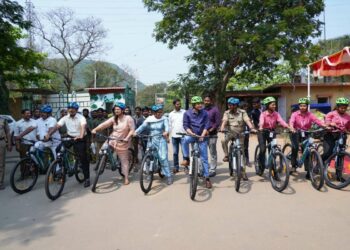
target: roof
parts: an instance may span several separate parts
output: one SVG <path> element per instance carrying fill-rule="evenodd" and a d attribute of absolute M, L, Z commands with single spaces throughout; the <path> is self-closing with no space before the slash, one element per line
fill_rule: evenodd
<path fill-rule="evenodd" d="M 289 83 L 284 83 L 280 84 L 275 84 L 265 88 L 263 91 L 269 91 L 274 90 L 280 88 L 307 88 L 307 83 L 297 83 L 293 84 Z M 350 87 L 350 83 L 341 83 L 338 82 L 334 83 L 311 83 L 311 87 L 322 87 L 331 88 L 335 87 L 348 86 Z"/>
<path fill-rule="evenodd" d="M 117 93 L 124 92 L 126 88 L 124 87 L 100 87 L 98 88 L 86 88 L 86 89 L 90 94 L 93 93 L 93 94 L 96 93 L 100 94 L 109 93 Z"/>

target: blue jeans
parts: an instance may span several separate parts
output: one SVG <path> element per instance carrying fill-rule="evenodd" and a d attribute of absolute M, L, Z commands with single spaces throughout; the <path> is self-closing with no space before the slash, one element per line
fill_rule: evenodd
<path fill-rule="evenodd" d="M 208 139 L 204 139 L 203 141 L 200 141 L 196 138 L 189 136 L 185 136 L 183 142 L 183 151 L 184 159 L 188 160 L 190 159 L 189 154 L 189 144 L 194 142 L 198 140 L 198 144 L 199 148 L 201 163 L 202 161 L 203 171 L 204 177 L 208 178 L 209 177 L 209 173 L 208 154 Z"/>
<path fill-rule="evenodd" d="M 179 155 L 178 157 L 179 151 L 179 146 L 181 146 L 182 153 L 183 151 L 183 139 L 181 138 L 176 138 L 172 137 L 173 154 L 174 169 L 179 170 Z"/>

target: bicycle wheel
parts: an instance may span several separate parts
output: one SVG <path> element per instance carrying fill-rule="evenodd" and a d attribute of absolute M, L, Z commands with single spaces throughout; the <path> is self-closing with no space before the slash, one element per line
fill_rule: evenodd
<path fill-rule="evenodd" d="M 232 152 L 229 152 L 229 162 L 228 160 L 229 166 L 229 172 L 230 176 L 233 176 L 233 161 Z"/>
<path fill-rule="evenodd" d="M 96 187 L 99 177 L 104 171 L 106 165 L 107 155 L 102 155 L 102 156 L 98 162 L 96 174 L 93 182 L 92 189 L 91 187 L 92 192 L 95 192 L 96 191 Z"/>
<path fill-rule="evenodd" d="M 234 152 L 233 160 L 235 161 L 233 167 L 233 168 L 235 172 L 235 189 L 238 193 L 239 192 L 241 179 L 242 177 L 241 171 L 242 155 L 240 151 L 238 150 L 236 150 L 235 154 Z"/>
<path fill-rule="evenodd" d="M 263 170 L 259 160 L 260 149 L 259 145 L 257 145 L 255 151 L 254 157 L 254 161 L 255 171 L 257 175 L 262 176 L 264 172 L 264 170 Z"/>
<path fill-rule="evenodd" d="M 282 152 L 277 151 L 273 156 L 272 161 L 272 163 L 269 169 L 269 176 L 272 186 L 276 191 L 281 192 L 287 187 L 289 180 L 289 173 L 288 164 L 287 160 L 285 156 Z"/>
<path fill-rule="evenodd" d="M 191 200 L 193 200 L 195 199 L 198 183 L 198 172 L 199 166 L 198 157 L 196 156 L 194 156 L 192 162 L 191 170 L 189 174 L 190 184 L 190 196 Z"/>
<path fill-rule="evenodd" d="M 146 194 L 151 190 L 153 179 L 153 174 L 154 164 L 156 164 L 154 161 L 154 157 L 150 154 L 148 153 L 147 152 L 142 161 L 140 171 L 140 186 L 142 191 Z"/>
<path fill-rule="evenodd" d="M 324 176 L 326 183 L 329 187 L 337 189 L 341 189 L 349 185 L 350 183 L 350 154 L 344 151 L 337 154 L 336 153 L 332 154 L 329 158 L 325 163 L 324 168 Z"/>
<path fill-rule="evenodd" d="M 282 152 L 286 157 L 289 162 L 291 162 L 292 149 L 292 145 L 289 143 L 287 143 L 283 146 L 282 151 Z"/>
<path fill-rule="evenodd" d="M 312 185 L 316 190 L 320 190 L 323 186 L 324 182 L 324 176 L 323 174 L 324 170 L 323 163 L 321 157 L 319 153 L 316 149 L 312 148 L 310 151 L 309 160 L 309 169 L 310 177 Z"/>
<path fill-rule="evenodd" d="M 30 191 L 33 188 L 37 181 L 38 177 L 38 167 L 36 163 L 29 157 L 28 157 L 19 161 L 14 168 L 11 173 L 10 178 L 10 183 L 12 188 L 15 192 L 19 194 L 23 194 Z"/>
<path fill-rule="evenodd" d="M 52 200 L 55 200 L 60 197 L 64 187 L 66 179 L 66 171 L 62 161 L 60 160 L 56 160 L 52 162 L 52 163 L 49 167 L 46 175 L 45 186 L 45 191 L 48 198 Z"/>
<path fill-rule="evenodd" d="M 81 183 L 84 182 L 85 178 L 85 176 L 84 176 L 80 161 L 77 159 L 74 166 L 75 170 L 74 174 L 76 179 L 79 182 L 77 183 Z"/>
<path fill-rule="evenodd" d="M 132 149 L 128 149 L 128 153 L 129 169 L 128 171 L 130 175 L 130 173 L 134 166 L 135 161 L 134 158 L 134 150 Z M 121 165 L 119 169 L 118 167 L 119 174 L 124 178 L 125 176 L 122 172 L 122 170 Z"/>

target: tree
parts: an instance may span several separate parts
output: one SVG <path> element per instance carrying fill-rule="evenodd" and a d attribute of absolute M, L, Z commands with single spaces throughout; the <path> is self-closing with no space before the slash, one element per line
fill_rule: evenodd
<path fill-rule="evenodd" d="M 320 54 L 321 57 L 325 56 L 330 55 L 337 52 L 341 50 L 345 47 L 350 45 L 350 35 L 343 35 L 345 36 L 338 37 L 331 39 L 323 40 L 318 43 L 321 49 Z"/>
<path fill-rule="evenodd" d="M 255 1 L 239 0 L 212 0 L 208 1 L 194 0 L 143 0 L 149 11 L 157 11 L 163 15 L 163 19 L 156 24 L 155 31 L 156 40 L 168 44 L 170 49 L 180 44 L 186 44 L 192 53 L 186 58 L 192 63 L 189 73 L 190 77 L 197 80 L 197 84 L 215 94 L 220 106 L 223 107 L 226 86 L 229 81 L 237 72 L 248 71 L 258 71 L 268 75 L 271 70 L 280 59 L 288 60 L 293 70 L 309 62 L 315 51 L 310 38 L 319 36 L 321 23 L 318 16 L 324 8 L 323 0 L 288 1 L 282 0 Z"/>
<path fill-rule="evenodd" d="M 40 70 L 44 55 L 27 48 L 21 47 L 19 41 L 25 37 L 23 34 L 23 30 L 28 30 L 31 26 L 30 22 L 25 21 L 24 17 L 24 8 L 17 3 L 7 0 L 0 0 L 0 53 L 1 57 L 0 64 L 0 113 L 9 113 L 9 109 L 8 105 L 9 101 L 9 92 L 7 84 L 16 84 L 22 87 L 30 85 L 37 85 L 45 76 Z"/>
<path fill-rule="evenodd" d="M 98 87 L 119 86 L 122 81 L 126 79 L 125 78 L 121 76 L 117 70 L 115 68 L 111 67 L 109 63 L 100 61 L 96 61 L 86 67 L 83 73 L 84 78 L 87 85 L 87 87 L 94 87 L 94 73 L 96 70 L 96 84 Z"/>
<path fill-rule="evenodd" d="M 77 19 L 75 16 L 73 11 L 67 8 L 58 8 L 47 13 L 42 16 L 41 19 L 37 17 L 35 23 L 35 32 L 48 47 L 49 56 L 63 58 L 63 61 L 58 62 L 54 60 L 47 60 L 45 66 L 47 70 L 56 74 L 62 77 L 64 81 L 64 84 L 68 92 L 72 91 L 73 78 L 75 69 L 78 64 L 85 59 L 102 52 L 104 48 L 101 41 L 106 37 L 107 33 L 105 29 L 103 28 L 101 20 L 91 17 L 83 19 Z M 42 20 L 45 20 L 45 27 L 43 24 Z"/>
<path fill-rule="evenodd" d="M 158 93 L 165 93 L 165 91 L 167 84 L 165 83 L 158 83 L 160 84 L 155 84 L 146 86 L 143 90 L 137 93 L 137 104 L 150 107 L 155 104 L 155 95 Z"/>

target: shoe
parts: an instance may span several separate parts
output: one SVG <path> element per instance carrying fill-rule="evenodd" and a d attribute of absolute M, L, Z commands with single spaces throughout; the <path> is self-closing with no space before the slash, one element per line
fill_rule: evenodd
<path fill-rule="evenodd" d="M 216 172 L 210 172 L 209 175 L 209 177 L 215 177 L 216 176 Z"/>
<path fill-rule="evenodd" d="M 310 180 L 310 176 L 309 172 L 308 172 L 305 177 L 307 180 Z"/>
<path fill-rule="evenodd" d="M 84 183 L 84 188 L 86 188 L 90 186 L 90 180 L 88 179 L 86 179 Z"/>
<path fill-rule="evenodd" d="M 249 180 L 245 171 L 243 171 L 242 174 L 242 178 L 244 181 L 248 181 Z"/>
<path fill-rule="evenodd" d="M 173 168 L 173 173 L 175 174 L 179 172 L 179 169 L 177 168 Z"/>
<path fill-rule="evenodd" d="M 3 190 L 7 187 L 3 184 L 0 185 L 0 190 Z"/>
<path fill-rule="evenodd" d="M 212 187 L 211 181 L 208 179 L 206 181 L 206 187 L 207 189 L 211 189 Z"/>
<path fill-rule="evenodd" d="M 223 158 L 223 162 L 228 162 L 229 160 L 228 156 L 226 156 Z"/>
<path fill-rule="evenodd" d="M 187 160 L 183 160 L 180 165 L 185 166 L 185 167 L 189 166 L 189 161 Z"/>
<path fill-rule="evenodd" d="M 337 177 L 336 180 L 339 182 L 344 183 L 347 181 L 342 177 Z"/>
<path fill-rule="evenodd" d="M 171 176 L 167 178 L 167 185 L 172 185 L 173 183 L 173 178 Z"/>

